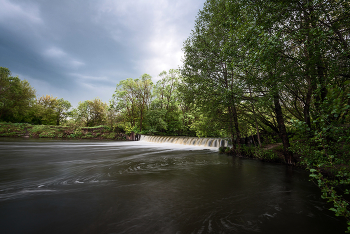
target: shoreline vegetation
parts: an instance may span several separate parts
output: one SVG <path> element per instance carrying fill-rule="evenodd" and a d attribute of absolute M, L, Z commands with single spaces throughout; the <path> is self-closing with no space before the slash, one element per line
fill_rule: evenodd
<path fill-rule="evenodd" d="M 130 139 L 128 135 L 122 132 L 121 132 L 119 128 L 115 128 L 103 125 L 92 127 L 65 126 L 47 125 L 34 125 L 26 123 L 12 123 L 0 122 L 0 137 L 12 137 L 16 138 L 20 137 L 37 138 L 69 139 L 90 139 L 101 140 L 105 139 L 112 140 L 117 140 L 121 141 Z"/>
<path fill-rule="evenodd" d="M 245 158 L 256 159 L 265 162 L 284 164 L 288 165 L 289 164 L 285 162 L 283 152 L 283 147 L 282 143 L 274 143 L 270 144 L 262 145 L 261 147 L 252 145 L 242 145 L 240 150 L 236 149 L 234 149 L 231 147 L 220 147 L 219 149 L 219 153 L 224 154 L 231 156 L 235 156 Z M 294 166 L 301 167 L 300 160 L 297 160 L 296 164 L 291 166 Z"/>
<path fill-rule="evenodd" d="M 0 122 L 0 137 L 8 137 L 17 138 L 21 137 L 28 138 L 39 138 L 62 139 L 80 139 L 103 140 L 108 140 L 125 141 L 132 140 L 130 135 L 127 134 L 117 127 L 111 127 L 103 125 L 92 127 L 68 126 L 46 125 L 34 125 L 26 123 L 14 123 Z M 264 144 L 260 147 L 252 145 L 242 145 L 241 151 L 235 150 L 231 147 L 219 147 L 219 153 L 234 156 L 256 159 L 267 162 L 271 162 L 285 164 L 283 153 L 283 147 L 281 143 L 274 143 L 270 144 Z"/>

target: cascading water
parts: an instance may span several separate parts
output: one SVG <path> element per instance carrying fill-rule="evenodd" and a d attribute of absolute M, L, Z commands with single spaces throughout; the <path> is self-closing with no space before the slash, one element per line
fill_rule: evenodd
<path fill-rule="evenodd" d="M 153 136 L 141 135 L 140 141 L 152 142 L 157 143 L 171 143 L 176 144 L 189 145 L 207 147 L 213 147 L 217 148 L 221 147 L 225 147 L 229 146 L 228 141 L 220 138 L 204 138 L 192 137 L 172 136 Z"/>

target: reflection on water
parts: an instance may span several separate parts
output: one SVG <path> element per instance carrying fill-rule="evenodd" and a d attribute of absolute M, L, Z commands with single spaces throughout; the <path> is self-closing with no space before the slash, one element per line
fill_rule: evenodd
<path fill-rule="evenodd" d="M 345 233 L 345 221 L 341 218 L 335 218 L 328 205 L 320 197 L 320 193 L 317 187 L 308 181 L 308 176 L 304 171 L 287 167 L 283 165 L 268 164 L 253 160 L 228 157 L 212 149 L 191 146 L 137 142 L 87 141 L 71 141 L 12 139 L 1 138 L 0 143 L 0 233 L 7 233 Z"/>

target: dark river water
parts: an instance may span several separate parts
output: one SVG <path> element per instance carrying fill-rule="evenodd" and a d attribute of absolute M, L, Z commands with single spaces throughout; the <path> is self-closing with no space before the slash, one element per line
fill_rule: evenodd
<path fill-rule="evenodd" d="M 320 191 L 310 180 L 306 171 L 276 164 L 263 163 L 259 161 L 232 157 L 220 154 L 215 150 L 187 146 L 141 142 L 83 141 L 40 140 L 0 138 L 0 233 L 155 233 L 313 233 L 344 233 L 346 228 L 344 219 L 335 217 L 333 212 L 329 211 L 330 205 L 320 198 Z"/>

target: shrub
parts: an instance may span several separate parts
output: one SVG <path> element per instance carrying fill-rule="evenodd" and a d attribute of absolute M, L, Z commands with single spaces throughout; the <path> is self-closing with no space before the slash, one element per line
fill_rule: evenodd
<path fill-rule="evenodd" d="M 42 138 L 54 138 L 56 135 L 54 131 L 51 131 L 47 132 L 43 132 L 39 134 L 39 137 Z"/>
<path fill-rule="evenodd" d="M 72 133 L 72 134 L 67 135 L 67 138 L 75 138 L 76 137 L 75 134 Z"/>
<path fill-rule="evenodd" d="M 45 131 L 45 130 L 49 130 L 49 127 L 45 125 L 34 125 L 30 131 L 30 132 L 35 134 L 39 134 Z"/>
<path fill-rule="evenodd" d="M 109 139 L 114 139 L 116 137 L 116 133 L 112 132 L 106 137 Z"/>
<path fill-rule="evenodd" d="M 230 147 L 226 147 L 225 149 L 225 153 L 231 153 L 232 149 Z"/>
<path fill-rule="evenodd" d="M 80 130 L 76 130 L 75 129 L 74 134 L 76 138 L 80 138 L 84 135 L 83 132 L 80 131 Z"/>

